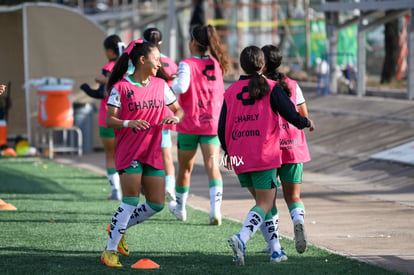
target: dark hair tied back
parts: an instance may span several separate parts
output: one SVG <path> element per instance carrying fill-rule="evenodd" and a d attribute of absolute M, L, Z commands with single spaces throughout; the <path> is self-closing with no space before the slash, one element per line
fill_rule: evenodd
<path fill-rule="evenodd" d="M 161 31 L 157 28 L 153 27 L 154 28 L 149 28 L 144 31 L 143 35 L 143 39 L 147 42 L 151 43 L 159 47 L 161 45 L 162 41 L 162 35 Z"/>
<path fill-rule="evenodd" d="M 251 99 L 261 99 L 270 92 L 270 87 L 265 77 L 260 73 L 265 63 L 264 55 L 261 49 L 255 46 L 249 46 L 244 48 L 240 55 L 240 64 L 242 68 L 247 74 L 251 75 L 251 78 L 248 84 L 248 88 Z"/>
<path fill-rule="evenodd" d="M 261 99 L 270 92 L 270 87 L 266 79 L 261 73 L 256 72 L 254 73 L 253 73 L 251 78 L 248 84 L 248 89 L 250 97 L 250 98 L 259 100 Z"/>
<path fill-rule="evenodd" d="M 120 55 L 120 51 L 121 53 L 123 49 L 119 49 L 120 43 L 122 42 L 119 36 L 117 35 L 111 35 L 104 39 L 103 45 L 105 49 L 110 49 L 119 57 Z"/>
<path fill-rule="evenodd" d="M 150 43 L 144 42 L 139 44 L 135 44 L 130 53 L 124 52 L 118 60 L 115 65 L 108 81 L 107 87 L 107 91 L 110 92 L 114 84 L 123 78 L 126 73 L 128 68 L 128 63 L 130 59 L 134 66 L 137 66 L 139 60 L 142 55 L 147 58 L 152 49 L 157 47 Z"/>
<path fill-rule="evenodd" d="M 280 50 L 277 46 L 271 45 L 267 45 L 261 48 L 264 53 L 266 62 L 266 69 L 265 74 L 268 78 L 273 80 L 279 82 L 279 83 L 287 95 L 289 96 L 290 98 L 292 93 L 285 80 L 285 76 L 283 73 L 279 72 L 278 68 L 280 67 L 282 60 L 282 54 Z"/>

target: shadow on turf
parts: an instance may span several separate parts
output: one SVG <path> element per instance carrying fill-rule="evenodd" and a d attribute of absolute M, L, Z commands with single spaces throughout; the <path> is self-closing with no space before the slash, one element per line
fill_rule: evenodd
<path fill-rule="evenodd" d="M 68 193 L 68 190 L 56 184 L 56 182 L 49 179 L 45 177 L 39 177 L 31 175 L 30 177 L 23 173 L 19 171 L 9 170 L 2 170 L 0 176 L 0 182 L 3 182 L 0 186 L 0 193 L 28 194 L 43 194 Z"/>
<path fill-rule="evenodd" d="M 388 271 L 336 255 L 327 255 L 323 257 L 303 256 L 290 256 L 288 261 L 280 263 L 269 263 L 269 255 L 251 252 L 247 253 L 245 266 L 235 266 L 232 262 L 232 254 L 230 248 L 228 253 L 219 253 L 215 254 L 195 252 L 172 252 L 168 251 L 134 252 L 128 257 L 120 256 L 120 260 L 124 267 L 119 269 L 104 266 L 100 261 L 101 251 L 94 251 L 46 250 L 23 247 L 18 248 L 12 247 L 0 247 L 0 254 L 8 254 L 2 256 L 2 271 L 6 274 L 25 274 L 29 273 L 38 274 L 111 274 L 118 272 L 129 274 L 185 274 L 319 274 L 399 274 L 394 272 Z M 139 270 L 129 267 L 142 258 L 149 258 L 160 265 L 160 269 L 148 270 Z"/>

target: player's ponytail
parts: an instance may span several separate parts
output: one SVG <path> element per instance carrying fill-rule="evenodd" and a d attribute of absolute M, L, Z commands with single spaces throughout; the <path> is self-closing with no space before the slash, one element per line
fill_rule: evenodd
<path fill-rule="evenodd" d="M 214 27 L 210 25 L 207 25 L 206 28 L 207 35 L 209 43 L 209 47 L 210 51 L 214 58 L 216 58 L 219 63 L 222 70 L 224 74 L 229 70 L 230 66 L 230 62 L 226 50 L 219 37 Z"/>
<path fill-rule="evenodd" d="M 119 57 L 121 56 L 125 48 L 125 44 L 123 43 L 118 35 L 110 35 L 104 40 L 103 45 L 105 49 L 110 49 Z"/>
<path fill-rule="evenodd" d="M 265 57 L 265 64 L 266 62 L 264 74 L 265 74 L 268 78 L 278 82 L 288 96 L 289 97 L 291 97 L 291 91 L 287 84 L 285 80 L 285 76 L 283 73 L 278 71 L 278 69 L 280 66 L 283 58 L 280 50 L 277 46 L 271 45 L 267 45 L 261 48 L 264 53 Z"/>
<path fill-rule="evenodd" d="M 201 25 L 196 25 L 191 28 L 190 33 L 191 39 L 195 41 L 197 46 L 197 50 L 201 52 L 207 52 L 209 49 L 211 54 L 219 63 L 224 75 L 229 69 L 230 65 L 229 58 L 225 49 L 214 27 L 210 25 L 205 26 Z"/>
<path fill-rule="evenodd" d="M 109 94 L 111 90 L 113 85 L 117 82 L 122 79 L 127 71 L 128 67 L 129 56 L 127 53 L 123 53 L 119 59 L 118 59 L 113 68 L 108 81 L 107 86 L 107 93 Z"/>
<path fill-rule="evenodd" d="M 242 68 L 245 72 L 251 76 L 250 80 L 248 84 L 248 88 L 249 94 L 251 99 L 261 99 L 270 92 L 270 87 L 266 79 L 261 72 L 265 64 L 264 55 L 261 49 L 255 46 L 248 46 L 241 52 L 240 57 L 240 64 Z"/>

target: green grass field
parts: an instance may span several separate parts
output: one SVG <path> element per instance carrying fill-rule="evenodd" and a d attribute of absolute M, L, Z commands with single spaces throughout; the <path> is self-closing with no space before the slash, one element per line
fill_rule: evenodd
<path fill-rule="evenodd" d="M 241 224 L 230 220 L 224 220 L 222 227 L 207 226 L 208 217 L 207 213 L 187 207 L 189 220 L 184 223 L 178 221 L 168 212 L 167 208 L 147 221 L 128 230 L 126 236 L 131 252 L 129 257 L 120 256 L 120 261 L 124 266 L 121 270 L 107 267 L 100 263 L 100 256 L 106 244 L 107 236 L 106 228 L 119 202 L 105 200 L 110 191 L 106 178 L 83 170 L 36 158 L 1 158 L 0 163 L 0 198 L 17 207 L 18 211 L 0 211 L 0 274 L 110 274 L 116 273 L 165 274 L 374 274 L 399 274 L 384 269 L 334 254 L 310 245 L 304 254 L 297 253 L 291 240 L 282 237 L 281 243 L 290 260 L 280 263 L 269 263 L 269 255 L 258 252 L 266 245 L 259 231 L 249 242 L 246 253 L 246 265 L 242 267 L 236 266 L 232 263 L 232 252 L 227 243 L 228 237 L 239 231 Z M 156 270 L 137 270 L 129 267 L 142 258 L 148 258 L 159 264 L 160 268 Z"/>

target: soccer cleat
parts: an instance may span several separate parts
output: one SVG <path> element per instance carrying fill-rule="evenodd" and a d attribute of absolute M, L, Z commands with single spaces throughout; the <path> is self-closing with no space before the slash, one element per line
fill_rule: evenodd
<path fill-rule="evenodd" d="M 125 256 L 129 256 L 130 252 L 129 253 L 129 248 L 126 242 L 125 235 L 124 233 L 121 238 L 118 244 L 117 249 L 121 254 Z M 106 230 L 109 234 L 110 229 L 110 225 L 109 225 Z"/>
<path fill-rule="evenodd" d="M 171 201 L 168 206 L 169 210 L 178 220 L 182 221 L 186 221 L 187 216 L 186 215 L 186 211 L 185 209 L 181 210 L 180 211 L 177 207 L 177 203 L 175 201 Z"/>
<path fill-rule="evenodd" d="M 222 220 L 221 215 L 220 216 L 216 216 L 210 217 L 210 223 L 208 224 L 212 225 L 215 225 L 220 226 L 222 224 Z"/>
<path fill-rule="evenodd" d="M 101 257 L 101 262 L 105 265 L 111 267 L 116 267 L 118 268 L 123 267 L 121 263 L 119 262 L 119 258 L 116 252 L 116 251 L 105 250 L 102 254 Z"/>
<path fill-rule="evenodd" d="M 245 245 L 240 239 L 239 234 L 238 234 L 230 237 L 228 241 L 230 247 L 232 248 L 233 252 L 233 262 L 237 265 L 242 266 L 246 263 L 244 261 Z"/>
<path fill-rule="evenodd" d="M 118 201 L 122 199 L 122 197 L 120 191 L 112 191 L 112 192 L 107 198 L 107 200 L 118 200 Z"/>
<path fill-rule="evenodd" d="M 307 244 L 307 238 L 303 221 L 298 221 L 294 223 L 294 228 L 295 242 L 295 246 L 298 253 L 302 253 L 305 252 Z"/>
<path fill-rule="evenodd" d="M 175 190 L 173 189 L 169 189 L 167 188 L 165 193 L 167 201 L 169 201 L 167 202 L 176 201 Z"/>
<path fill-rule="evenodd" d="M 271 249 L 269 245 L 267 247 L 263 248 L 261 252 L 264 253 L 271 253 Z"/>
<path fill-rule="evenodd" d="M 122 235 L 122 236 L 118 244 L 117 248 L 120 253 L 125 256 L 129 256 L 130 253 L 129 250 L 128 246 L 126 242 L 125 235 Z"/>
<path fill-rule="evenodd" d="M 285 254 L 283 250 L 283 249 L 279 252 L 281 253 L 274 251 L 272 254 L 270 258 L 271 263 L 272 262 L 276 262 L 287 261 L 288 259 L 288 258 Z"/>

